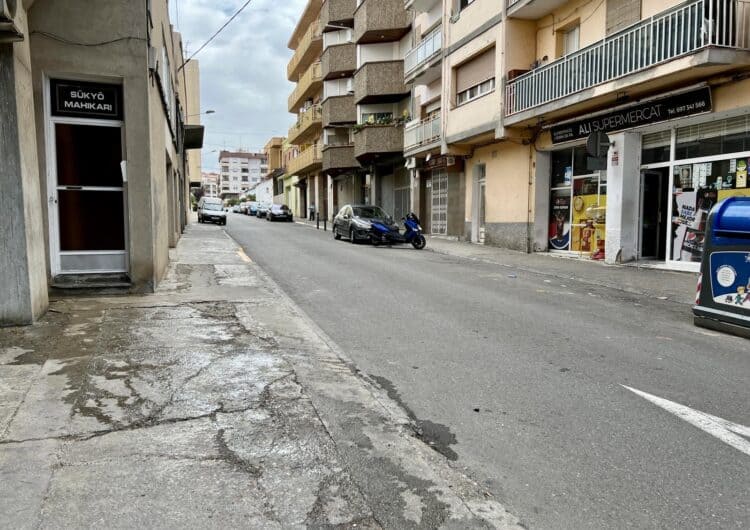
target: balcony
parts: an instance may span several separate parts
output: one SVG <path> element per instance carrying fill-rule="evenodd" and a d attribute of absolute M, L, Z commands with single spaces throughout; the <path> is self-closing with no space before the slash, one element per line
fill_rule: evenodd
<path fill-rule="evenodd" d="M 332 175 L 335 175 L 347 170 L 360 167 L 354 155 L 354 144 L 345 144 L 343 145 L 332 145 L 324 146 L 322 153 L 322 171 Z"/>
<path fill-rule="evenodd" d="M 322 67 L 320 61 L 312 64 L 299 80 L 295 88 L 288 98 L 288 110 L 292 113 L 297 113 L 300 109 L 305 101 L 312 98 L 322 90 Z"/>
<path fill-rule="evenodd" d="M 322 33 L 319 19 L 316 20 L 308 29 L 300 40 L 293 56 L 287 66 L 287 79 L 293 82 L 297 81 L 301 73 L 320 55 L 322 48 Z"/>
<path fill-rule="evenodd" d="M 309 146 L 296 157 L 290 160 L 287 166 L 287 175 L 294 175 L 303 176 L 316 170 L 320 169 L 322 161 L 322 149 L 320 144 Z"/>
<path fill-rule="evenodd" d="M 320 14 L 321 26 L 324 28 L 330 24 L 338 26 L 346 25 L 350 25 L 353 20 L 356 7 L 356 0 L 325 0 L 321 8 Z"/>
<path fill-rule="evenodd" d="M 437 4 L 441 2 L 441 0 L 404 0 L 404 9 L 415 11 L 417 13 L 422 13 L 427 12 L 433 7 Z"/>
<path fill-rule="evenodd" d="M 423 84 L 431 83 L 441 75 L 442 45 L 442 26 L 439 26 L 427 35 L 411 50 L 407 53 L 404 59 L 405 82 L 408 83 L 414 80 L 418 77 L 423 76 Z"/>
<path fill-rule="evenodd" d="M 442 125 L 440 113 L 439 113 L 428 118 L 407 124 L 404 129 L 404 152 L 406 156 L 411 156 L 440 146 L 440 142 L 442 137 Z"/>
<path fill-rule="evenodd" d="M 322 123 L 324 127 L 341 124 L 354 123 L 357 121 L 357 113 L 353 95 L 347 95 L 345 96 L 333 96 L 326 99 L 322 104 Z"/>
<path fill-rule="evenodd" d="M 338 78 L 344 76 L 349 78 L 356 69 L 356 45 L 352 43 L 329 46 L 324 52 L 321 57 L 322 73 L 324 79 L 329 79 Z"/>
<path fill-rule="evenodd" d="M 507 0 L 507 17 L 531 20 L 538 20 L 545 16 L 550 14 L 570 1 L 571 0 Z"/>
<path fill-rule="evenodd" d="M 320 105 L 314 105 L 299 116 L 297 123 L 291 127 L 288 132 L 288 141 L 290 144 L 299 145 L 307 143 L 313 138 L 320 133 L 322 126 L 322 113 Z"/>
<path fill-rule="evenodd" d="M 716 3 L 706 0 L 698 0 L 652 17 L 576 52 L 509 81 L 505 91 L 505 125 L 514 125 L 543 114 L 548 118 L 566 107 L 596 103 L 597 98 L 624 92 L 627 88 L 636 93 L 641 85 L 653 91 L 675 83 L 681 86 L 750 64 L 750 0 L 742 0 L 721 4 L 721 9 L 714 13 Z"/>
<path fill-rule="evenodd" d="M 354 40 L 359 44 L 382 42 L 389 42 L 399 40 L 408 32 L 411 26 L 411 19 L 409 13 L 405 10 L 403 0 L 362 0 L 354 15 Z"/>
<path fill-rule="evenodd" d="M 361 163 L 367 163 L 376 158 L 386 155 L 400 154 L 403 153 L 404 138 L 403 128 L 397 125 L 390 124 L 386 125 L 368 125 L 361 128 L 354 133 L 354 156 Z"/>
<path fill-rule="evenodd" d="M 409 94 L 409 89 L 404 85 L 403 61 L 398 61 L 374 62 L 364 64 L 354 75 L 354 84 L 355 100 L 356 104 L 397 102 Z"/>

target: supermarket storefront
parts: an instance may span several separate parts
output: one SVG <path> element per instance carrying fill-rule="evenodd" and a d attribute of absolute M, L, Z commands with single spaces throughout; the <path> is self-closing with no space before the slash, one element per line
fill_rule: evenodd
<path fill-rule="evenodd" d="M 750 161 L 750 108 L 738 108 L 720 113 L 713 112 L 712 94 L 707 86 L 555 126 L 551 129 L 552 144 L 561 143 L 549 153 L 549 202 L 544 206 L 549 213 L 547 250 L 586 259 L 602 260 L 612 263 L 636 261 L 677 269 L 697 271 L 703 247 L 703 233 L 708 212 L 716 202 L 731 196 L 750 195 L 747 172 Z M 605 147 L 606 158 L 594 159 L 586 142 L 589 133 L 597 130 L 607 131 L 611 145 Z"/>

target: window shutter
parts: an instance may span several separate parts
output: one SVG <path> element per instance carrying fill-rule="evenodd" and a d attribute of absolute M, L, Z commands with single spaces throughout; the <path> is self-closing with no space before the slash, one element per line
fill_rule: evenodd
<path fill-rule="evenodd" d="M 609 35 L 635 23 L 641 20 L 641 0 L 608 0 L 606 3 L 606 33 Z"/>
<path fill-rule="evenodd" d="M 460 93 L 487 80 L 495 77 L 495 49 L 494 47 L 462 64 L 456 68 L 456 92 Z"/>

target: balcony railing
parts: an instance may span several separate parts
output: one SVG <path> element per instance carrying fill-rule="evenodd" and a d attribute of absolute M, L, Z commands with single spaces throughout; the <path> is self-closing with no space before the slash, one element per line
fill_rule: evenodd
<path fill-rule="evenodd" d="M 418 68 L 427 63 L 440 54 L 442 47 L 442 28 L 440 25 L 419 42 L 416 47 L 409 51 L 404 58 L 404 66 L 405 76 L 407 77 Z"/>
<path fill-rule="evenodd" d="M 288 108 L 290 112 L 296 111 L 301 105 L 306 95 L 308 97 L 318 91 L 317 85 L 322 85 L 322 69 L 320 61 L 312 64 L 299 80 L 295 88 L 288 98 Z"/>
<path fill-rule="evenodd" d="M 294 81 L 304 59 L 309 56 L 310 50 L 313 44 L 322 45 L 322 29 L 319 20 L 316 20 L 308 29 L 300 40 L 294 53 L 287 67 L 287 77 L 290 81 Z"/>
<path fill-rule="evenodd" d="M 404 151 L 413 150 L 422 146 L 434 143 L 441 139 L 441 118 L 439 113 L 430 117 L 417 122 L 405 125 L 404 136 Z"/>
<path fill-rule="evenodd" d="M 739 49 L 748 49 L 750 45 L 750 0 L 739 0 L 718 3 L 711 0 L 698 0 L 654 16 L 585 48 L 516 78 L 508 83 L 505 94 L 505 114 L 509 116 L 550 102 L 598 85 L 635 73 L 708 47 L 723 47 Z"/>
<path fill-rule="evenodd" d="M 307 133 L 316 125 L 321 125 L 322 121 L 322 113 L 320 105 L 314 105 L 299 115 L 298 121 L 288 130 L 288 141 L 293 144 L 297 143 Z"/>
<path fill-rule="evenodd" d="M 302 174 L 318 165 L 322 163 L 322 144 L 315 144 L 302 151 L 298 156 L 290 160 L 288 164 L 287 170 L 290 175 Z"/>

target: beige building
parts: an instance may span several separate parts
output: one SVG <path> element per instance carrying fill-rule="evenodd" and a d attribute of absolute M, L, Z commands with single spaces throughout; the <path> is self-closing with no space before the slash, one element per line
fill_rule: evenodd
<path fill-rule="evenodd" d="M 105 287 L 136 291 L 151 291 L 160 281 L 167 266 L 169 247 L 175 245 L 185 224 L 189 190 L 185 150 L 201 147 L 203 128 L 185 125 L 185 100 L 197 87 L 186 86 L 195 76 L 182 75 L 183 53 L 180 36 L 171 29 L 166 0 L 143 3 L 92 4 L 83 0 L 3 2 L 1 18 L 9 20 L 0 25 L 0 160 L 0 202 L 7 220 L 0 228 L 4 251 L 0 256 L 0 324 L 29 323 L 46 311 L 48 288 Z"/>
<path fill-rule="evenodd" d="M 181 71 L 179 75 L 183 75 L 183 81 L 180 85 L 185 87 L 185 123 L 191 125 L 201 125 L 200 86 L 200 75 L 199 62 L 196 60 L 190 60 Z M 200 186 L 202 174 L 201 170 L 202 166 L 202 157 L 200 148 L 188 151 L 187 156 L 186 171 L 186 175 L 192 187 Z"/>
<path fill-rule="evenodd" d="M 287 66 L 287 78 L 296 84 L 288 99 L 288 110 L 297 116 L 296 122 L 288 129 L 288 142 L 295 146 L 294 155 L 288 162 L 287 173 L 297 178 L 296 186 L 300 191 L 300 200 L 295 202 L 293 212 L 295 216 L 307 217 L 310 207 L 324 215 L 327 211 L 327 201 L 326 186 L 321 170 L 322 164 L 322 113 L 321 109 L 322 89 L 322 76 L 320 58 L 322 47 L 322 35 L 320 17 L 322 0 L 309 0 L 291 36 L 288 46 L 294 53 Z"/>
<path fill-rule="evenodd" d="M 272 181 L 273 195 L 273 204 L 285 204 L 284 199 L 284 192 L 283 177 L 285 173 L 285 169 L 283 157 L 286 138 L 282 137 L 271 137 L 263 148 L 263 152 L 267 161 L 268 169 L 264 178 L 268 180 Z"/>
<path fill-rule="evenodd" d="M 607 0 L 597 3 L 581 1 L 406 0 L 405 5 L 414 12 L 413 48 L 406 54 L 405 75 L 413 90 L 414 119 L 406 125 L 404 151 L 412 170 L 413 204 L 432 234 L 461 236 L 471 241 L 527 251 L 559 252 L 582 258 L 621 262 L 644 259 L 675 268 L 698 270 L 707 210 L 718 200 L 735 195 L 750 195 L 746 176 L 750 131 L 750 80 L 750 9 L 746 0 L 710 1 Z"/>

